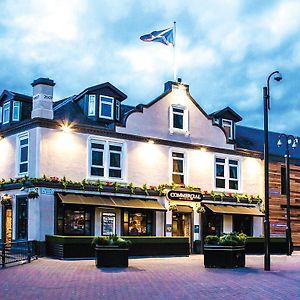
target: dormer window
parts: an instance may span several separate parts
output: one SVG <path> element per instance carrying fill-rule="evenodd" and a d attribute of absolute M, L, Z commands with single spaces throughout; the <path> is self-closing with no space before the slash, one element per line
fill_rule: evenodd
<path fill-rule="evenodd" d="M 109 119 L 113 119 L 113 106 L 114 98 L 106 96 L 102 96 L 101 94 L 100 98 L 99 113 L 99 117 L 102 118 Z"/>
<path fill-rule="evenodd" d="M 8 102 L 4 104 L 3 109 L 3 124 L 5 124 L 9 123 L 10 119 L 10 102 Z"/>
<path fill-rule="evenodd" d="M 234 124 L 232 120 L 223 119 L 222 122 L 222 127 L 224 128 L 226 135 L 229 140 L 233 140 L 234 138 L 234 132 L 233 128 Z"/>
<path fill-rule="evenodd" d="M 96 114 L 96 95 L 89 95 L 88 104 L 88 116 L 95 116 Z"/>
<path fill-rule="evenodd" d="M 121 110 L 121 106 L 120 101 L 116 100 L 116 110 L 115 114 L 117 122 L 118 121 L 120 121 Z"/>
<path fill-rule="evenodd" d="M 12 121 L 19 121 L 20 119 L 20 102 L 18 101 L 13 101 L 13 110 Z"/>
<path fill-rule="evenodd" d="M 188 132 L 188 112 L 186 107 L 181 105 L 172 105 L 170 109 L 170 133 L 177 132 L 181 132 L 187 134 Z"/>

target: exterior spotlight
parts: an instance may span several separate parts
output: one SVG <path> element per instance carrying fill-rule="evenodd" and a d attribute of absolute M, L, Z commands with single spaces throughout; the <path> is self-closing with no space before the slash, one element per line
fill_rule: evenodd
<path fill-rule="evenodd" d="M 201 147 L 200 150 L 202 152 L 206 152 L 207 149 L 205 147 Z"/>
<path fill-rule="evenodd" d="M 274 80 L 279 81 L 283 80 L 282 79 L 282 76 L 280 72 L 276 73 L 274 75 Z"/>
<path fill-rule="evenodd" d="M 63 121 L 60 125 L 61 130 L 65 133 L 69 133 L 72 132 L 72 123 L 70 123 L 67 121 Z"/>
<path fill-rule="evenodd" d="M 150 139 L 148 140 L 148 144 L 154 144 L 155 143 L 154 140 Z"/>

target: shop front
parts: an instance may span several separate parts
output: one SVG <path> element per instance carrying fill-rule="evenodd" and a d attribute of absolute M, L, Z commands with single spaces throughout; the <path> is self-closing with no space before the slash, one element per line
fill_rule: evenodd
<path fill-rule="evenodd" d="M 90 195 L 86 194 L 64 193 L 57 193 L 57 207 L 56 228 L 55 233 L 61 235 L 75 235 L 80 236 L 103 235 L 109 235 L 113 234 L 125 236 L 160 236 L 164 235 L 163 228 L 160 224 L 164 223 L 166 210 L 159 200 L 152 197 L 138 198 L 120 196 Z"/>

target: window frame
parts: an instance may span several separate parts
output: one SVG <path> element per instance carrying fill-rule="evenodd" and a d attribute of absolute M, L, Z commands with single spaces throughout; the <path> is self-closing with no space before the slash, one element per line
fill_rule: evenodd
<path fill-rule="evenodd" d="M 30 162 L 29 156 L 30 150 L 29 133 L 27 132 L 25 133 L 23 133 L 17 136 L 17 149 L 16 154 L 17 152 L 17 156 L 16 163 L 17 161 L 16 168 L 17 173 L 16 171 L 17 176 L 24 176 L 28 175 L 29 171 L 29 160 Z M 21 149 L 27 147 L 27 160 L 25 161 L 21 161 Z M 22 164 L 27 164 L 27 171 L 25 172 L 20 172 L 20 165 Z M 27 139 L 27 144 L 23 145 L 21 145 L 21 141 Z"/>
<path fill-rule="evenodd" d="M 241 173 L 242 175 L 241 168 L 241 161 L 239 158 L 233 157 L 226 157 L 218 155 L 216 155 L 214 161 L 214 186 L 215 190 L 220 191 L 241 192 L 242 188 L 241 187 L 242 180 L 241 179 Z M 216 175 L 216 168 L 218 163 L 220 164 L 221 163 L 216 161 L 218 160 L 216 159 L 223 159 L 225 160 L 224 167 L 224 178 L 218 177 Z M 236 166 L 237 168 L 237 179 L 231 178 L 230 177 L 230 166 Z M 217 187 L 216 180 L 218 179 L 216 178 L 225 179 L 225 186 L 224 188 L 220 187 Z M 238 187 L 238 189 L 231 189 L 230 186 L 230 180 L 232 180 L 237 181 Z M 236 161 L 237 165 L 230 164 L 229 160 L 230 161 Z"/>
<path fill-rule="evenodd" d="M 126 181 L 126 166 L 125 162 L 126 156 L 126 146 L 123 141 L 111 140 L 110 139 L 106 140 L 101 139 L 94 137 L 90 137 L 88 140 L 88 170 L 87 174 L 88 174 L 87 178 L 93 180 L 99 179 L 113 181 Z M 92 143 L 104 145 L 103 154 L 103 167 L 104 169 L 103 176 L 91 175 L 92 161 Z M 120 153 L 120 167 L 110 167 L 110 152 L 116 152 Z M 111 169 L 121 170 L 121 177 L 109 177 L 109 171 Z M 121 151 L 109 150 L 109 146 L 117 146 L 121 147 Z"/>
<path fill-rule="evenodd" d="M 5 104 L 4 102 L 3 109 L 3 120 L 2 124 L 4 125 L 9 123 L 10 121 L 10 107 L 11 103 L 10 102 L 6 102 Z M 5 112 L 8 111 L 8 118 L 9 119 L 5 120 Z"/>
<path fill-rule="evenodd" d="M 16 196 L 16 236 L 17 240 L 27 240 L 28 236 L 28 200 L 26 196 Z M 22 229 L 21 222 L 24 218 L 25 223 L 26 221 L 25 228 L 25 235 L 22 239 L 20 236 L 21 230 Z M 23 218 L 21 215 L 21 207 L 22 203 L 24 205 L 26 210 L 25 212 L 25 216 Z"/>
<path fill-rule="evenodd" d="M 13 101 L 12 117 L 12 121 L 20 121 L 21 104 L 21 102 L 19 101 Z M 17 109 L 17 118 L 15 118 L 15 112 Z"/>
<path fill-rule="evenodd" d="M 170 149 L 169 158 L 169 181 L 171 185 L 173 182 L 173 175 L 176 174 L 183 175 L 183 183 L 180 183 L 186 185 L 188 184 L 187 167 L 187 153 L 181 149 L 172 148 Z M 177 160 L 179 160 L 183 161 L 183 173 L 177 172 L 174 173 L 173 168 L 173 164 L 174 158 Z M 183 154 L 182 155 L 184 156 L 182 158 L 174 157 L 173 157 L 173 153 Z"/>
<path fill-rule="evenodd" d="M 96 96 L 95 94 L 92 94 L 88 95 L 88 116 L 96 116 Z M 91 105 L 92 99 L 94 103 L 93 102 L 93 106 Z M 91 113 L 91 111 L 93 107 L 93 111 Z"/>
<path fill-rule="evenodd" d="M 230 128 L 228 137 L 226 137 L 230 140 L 233 140 L 234 138 L 234 122 L 232 120 L 228 119 L 222 119 L 222 126 L 224 129 L 225 130 L 224 126 L 225 127 L 229 127 Z M 229 125 L 230 124 L 225 124 L 227 122 L 231 124 Z"/>
<path fill-rule="evenodd" d="M 171 134 L 176 133 L 182 133 L 186 135 L 190 134 L 189 133 L 188 123 L 188 111 L 187 107 L 179 104 L 172 104 L 169 109 L 169 123 L 170 125 L 169 130 Z M 174 109 L 178 109 L 183 110 L 183 115 L 182 113 L 183 119 L 183 129 L 174 127 L 174 113 Z M 175 114 L 179 114 L 180 113 L 175 113 Z"/>
<path fill-rule="evenodd" d="M 115 100 L 115 116 L 117 121 L 120 121 L 121 115 L 121 102 L 119 100 Z"/>
<path fill-rule="evenodd" d="M 109 96 L 104 95 L 100 95 L 99 98 L 99 118 L 102 118 L 112 120 L 114 115 L 114 98 Z M 111 113 L 110 116 L 103 116 L 102 113 L 102 103 L 103 101 L 106 105 L 110 105 L 111 109 Z M 106 102 L 101 99 L 103 98 L 108 98 L 112 100 L 111 102 Z"/>
<path fill-rule="evenodd" d="M 4 107 L 0 106 L 0 124 L 2 124 L 3 112 L 3 108 Z"/>

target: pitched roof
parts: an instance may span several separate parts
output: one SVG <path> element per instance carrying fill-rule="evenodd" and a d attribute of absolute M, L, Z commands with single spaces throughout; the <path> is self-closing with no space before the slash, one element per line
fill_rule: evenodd
<path fill-rule="evenodd" d="M 238 114 L 232 109 L 228 106 L 227 107 L 221 110 L 214 112 L 210 114 L 209 113 L 209 117 L 214 118 L 223 117 L 224 115 L 225 119 L 228 115 L 232 117 L 229 118 L 236 122 L 238 122 L 242 120 L 242 117 Z"/>
<path fill-rule="evenodd" d="M 264 131 L 260 129 L 247 127 L 243 126 L 236 126 L 236 136 L 237 148 L 250 150 L 262 152 L 264 151 Z M 269 155 L 284 157 L 285 151 L 285 147 L 278 147 L 277 144 L 280 134 L 275 132 L 269 132 Z M 290 154 L 291 158 L 300 159 L 300 145 L 295 149 L 290 149 Z"/>

